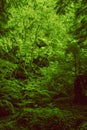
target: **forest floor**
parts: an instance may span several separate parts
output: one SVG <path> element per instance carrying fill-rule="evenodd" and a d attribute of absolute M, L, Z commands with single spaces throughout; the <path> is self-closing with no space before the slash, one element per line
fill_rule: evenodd
<path fill-rule="evenodd" d="M 63 99 L 59 98 L 52 102 L 47 105 L 47 107 L 43 107 L 29 108 L 25 108 L 21 110 L 16 110 L 16 112 L 14 114 L 6 116 L 0 120 L 0 130 L 87 130 L 87 105 L 81 105 L 73 104 L 71 100 L 68 100 L 68 102 L 66 97 L 66 99 L 62 98 Z"/>

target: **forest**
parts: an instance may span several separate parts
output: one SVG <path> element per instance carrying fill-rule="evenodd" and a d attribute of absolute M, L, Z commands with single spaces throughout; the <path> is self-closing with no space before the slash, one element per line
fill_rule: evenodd
<path fill-rule="evenodd" d="M 87 1 L 85 0 L 0 0 L 0 130 L 87 130 Z"/>

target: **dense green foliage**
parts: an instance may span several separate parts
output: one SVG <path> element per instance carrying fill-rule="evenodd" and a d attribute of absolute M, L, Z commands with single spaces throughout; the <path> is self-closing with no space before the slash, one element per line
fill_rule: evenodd
<path fill-rule="evenodd" d="M 80 107 L 72 103 L 72 101 L 74 94 L 74 78 L 80 74 L 87 74 L 87 70 L 86 66 L 87 62 L 87 20 L 86 16 L 87 12 L 87 4 L 86 0 L 65 0 L 42 0 L 44 1 L 38 0 L 14 0 L 1 0 L 0 3 L 0 119 L 1 117 L 0 126 L 0 130 L 69 130 L 76 130 L 81 129 L 82 130 L 87 128 L 87 119 L 85 118 L 85 114 L 87 115 L 87 113 L 82 113 L 83 111 L 85 112 L 86 106 L 82 107 L 81 105 Z"/>

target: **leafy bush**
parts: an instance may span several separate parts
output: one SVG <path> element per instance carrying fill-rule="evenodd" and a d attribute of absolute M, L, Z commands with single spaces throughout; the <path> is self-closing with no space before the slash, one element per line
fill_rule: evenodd
<path fill-rule="evenodd" d="M 58 109 L 60 108 L 52 108 L 46 107 L 48 108 L 41 108 L 43 109 L 39 108 L 32 109 L 26 108 L 24 109 L 18 118 L 16 124 L 17 122 L 17 126 L 20 128 L 26 128 L 28 130 L 28 129 L 35 130 L 72 130 L 77 129 L 78 126 L 76 126 L 76 122 L 79 120 L 80 120 L 81 116 L 74 116 L 70 111 L 62 110 Z"/>
<path fill-rule="evenodd" d="M 20 101 L 22 99 L 21 96 L 21 90 L 20 86 L 19 86 L 17 81 L 16 80 L 10 81 L 12 80 L 5 80 L 5 79 L 1 81 L 0 84 L 0 99 L 3 100 L 3 99 L 6 100 L 10 101 L 13 105 L 17 107 L 17 105 Z"/>
<path fill-rule="evenodd" d="M 22 90 L 23 100 L 21 104 L 22 108 L 23 106 L 26 107 L 43 107 L 47 106 L 47 105 L 51 100 L 51 98 L 47 90 L 41 90 L 38 88 L 33 88 L 35 87 L 31 88 L 33 87 L 29 88 L 30 87 L 27 88 Z"/>
<path fill-rule="evenodd" d="M 15 69 L 17 65 L 5 60 L 0 59 L 0 79 L 5 79 L 3 78 L 7 79 L 11 79 L 12 77 L 12 73 L 14 69 Z"/>
<path fill-rule="evenodd" d="M 55 130 L 57 130 L 59 128 L 61 128 L 61 129 L 62 130 L 62 126 L 63 127 L 65 127 L 61 125 L 62 123 L 61 121 L 63 117 L 63 114 L 60 109 L 56 108 L 58 109 L 54 108 L 56 109 L 47 109 L 49 108 L 42 109 L 38 108 L 36 109 L 24 109 L 24 110 L 21 114 L 19 118 L 17 120 L 17 124 L 19 127 L 23 126 L 21 127 L 26 127 L 28 129 L 37 130 L 41 129 L 42 130 L 54 129 L 55 127 Z"/>

